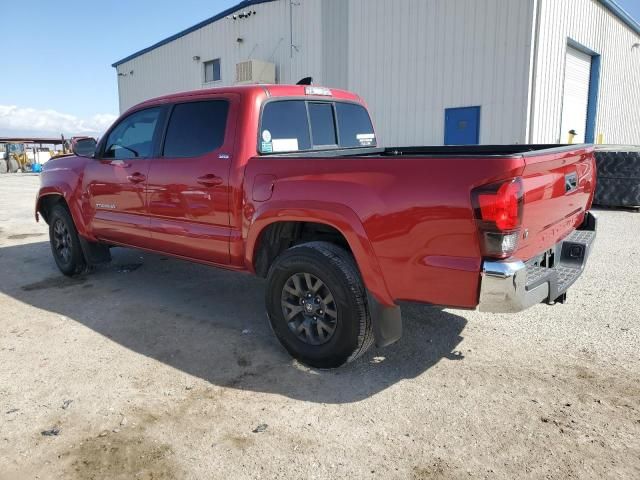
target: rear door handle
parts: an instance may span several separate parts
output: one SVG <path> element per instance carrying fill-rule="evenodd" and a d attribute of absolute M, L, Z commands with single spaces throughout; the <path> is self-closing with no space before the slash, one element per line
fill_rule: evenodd
<path fill-rule="evenodd" d="M 146 176 L 140 173 L 140 172 L 136 172 L 132 174 L 127 176 L 127 178 L 130 182 L 135 183 L 140 183 L 146 180 Z"/>
<path fill-rule="evenodd" d="M 198 183 L 204 186 L 211 187 L 216 186 L 222 184 L 223 180 L 219 177 L 213 174 L 208 174 L 197 178 L 198 179 Z"/>

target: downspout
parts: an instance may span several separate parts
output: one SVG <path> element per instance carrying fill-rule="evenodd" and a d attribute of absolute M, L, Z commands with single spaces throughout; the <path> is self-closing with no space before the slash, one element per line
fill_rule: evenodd
<path fill-rule="evenodd" d="M 525 135 L 528 143 L 533 143 L 534 133 L 535 108 L 536 92 L 536 84 L 538 61 L 538 56 L 541 22 L 541 5 L 543 0 L 534 0 L 534 27 L 532 30 L 532 57 L 530 63 L 529 92 L 528 96 L 529 104 L 529 109 Z"/>

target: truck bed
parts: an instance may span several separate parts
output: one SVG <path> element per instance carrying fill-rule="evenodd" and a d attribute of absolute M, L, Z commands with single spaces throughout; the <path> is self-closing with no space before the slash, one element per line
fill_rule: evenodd
<path fill-rule="evenodd" d="M 513 255 L 525 263 L 548 251 L 582 224 L 592 199 L 595 182 L 593 147 L 588 145 L 498 145 L 494 146 L 430 146 L 356 149 L 263 155 L 249 160 L 245 173 L 245 183 L 250 190 L 265 179 L 273 179 L 272 195 L 265 203 L 295 205 L 311 213 L 322 202 L 323 208 L 341 210 L 348 206 L 362 224 L 362 233 L 378 259 L 390 294 L 396 299 L 472 308 L 477 305 L 482 256 L 471 196 L 476 188 L 519 177 L 523 185 L 524 210 L 520 237 Z M 261 191 L 253 194 L 256 199 L 264 196 Z"/>
<path fill-rule="evenodd" d="M 419 146 L 375 148 L 331 149 L 281 154 L 283 153 L 262 154 L 266 157 L 309 158 L 362 157 L 372 158 L 393 157 L 481 157 L 487 156 L 492 157 L 525 156 L 534 155 L 543 150 L 547 153 L 561 153 L 565 151 L 570 151 L 578 147 L 578 145 L 557 144 L 506 144 L 504 145 L 475 145 L 453 146 Z"/>

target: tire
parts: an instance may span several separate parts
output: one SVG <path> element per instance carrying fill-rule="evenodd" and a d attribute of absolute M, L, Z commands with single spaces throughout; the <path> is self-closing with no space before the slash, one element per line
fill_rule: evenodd
<path fill-rule="evenodd" d="M 365 290 L 359 271 L 353 258 L 347 251 L 333 244 L 325 242 L 312 242 L 290 248 L 280 255 L 271 266 L 267 278 L 266 301 L 267 311 L 273 331 L 286 350 L 296 359 L 309 366 L 323 369 L 336 368 L 356 359 L 367 351 L 373 343 L 374 339 Z"/>
<path fill-rule="evenodd" d="M 600 149 L 602 150 L 596 150 L 595 154 L 598 177 L 615 178 L 631 178 L 640 179 L 640 151 L 632 150 L 628 151 L 622 150 Z"/>
<path fill-rule="evenodd" d="M 601 206 L 618 207 L 635 207 L 640 206 L 640 151 L 633 150 L 627 151 L 621 150 L 603 149 L 596 151 L 597 177 L 594 203 Z"/>
<path fill-rule="evenodd" d="M 63 274 L 67 276 L 72 276 L 81 273 L 86 270 L 86 263 L 76 228 L 69 211 L 65 206 L 58 204 L 53 207 L 49 219 L 49 227 L 50 243 L 54 259 L 58 267 Z"/>
<path fill-rule="evenodd" d="M 9 173 L 17 173 L 20 168 L 20 166 L 18 162 L 15 158 L 9 158 L 8 161 L 8 169 Z"/>
<path fill-rule="evenodd" d="M 8 168 L 7 161 L 6 159 L 0 159 L 0 174 L 3 174 L 8 172 Z"/>
<path fill-rule="evenodd" d="M 594 199 L 594 204 L 607 207 L 636 207 L 640 206 L 640 179 L 628 178 L 616 178 L 598 177 L 596 191 Z"/>

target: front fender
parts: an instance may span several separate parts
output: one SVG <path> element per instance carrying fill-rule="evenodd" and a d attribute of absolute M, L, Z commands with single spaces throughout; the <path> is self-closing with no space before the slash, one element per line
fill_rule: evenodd
<path fill-rule="evenodd" d="M 246 243 L 244 263 L 247 269 L 254 272 L 253 261 L 258 240 L 266 227 L 277 222 L 294 221 L 320 223 L 333 227 L 345 237 L 354 256 L 367 290 L 372 294 L 381 305 L 391 307 L 395 306 L 393 299 L 389 293 L 379 263 L 361 222 L 353 210 L 344 205 L 318 201 L 310 201 L 298 202 L 294 205 L 289 201 L 273 201 L 259 206 L 249 217 L 249 222 L 243 232 Z"/>
<path fill-rule="evenodd" d="M 35 205 L 35 217 L 36 221 L 39 221 L 39 214 L 41 211 L 43 200 L 45 197 L 56 196 L 61 197 L 65 202 L 70 212 L 79 235 L 84 237 L 91 238 L 88 231 L 86 223 L 83 217 L 80 202 L 73 194 L 73 190 L 70 185 L 66 184 L 48 185 L 42 186 L 37 193 Z"/>

